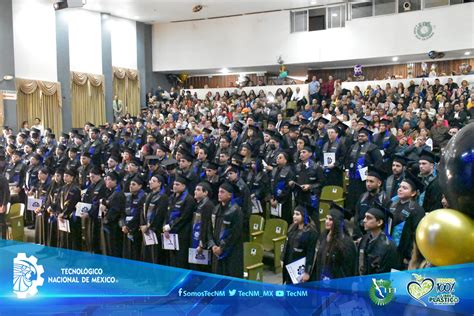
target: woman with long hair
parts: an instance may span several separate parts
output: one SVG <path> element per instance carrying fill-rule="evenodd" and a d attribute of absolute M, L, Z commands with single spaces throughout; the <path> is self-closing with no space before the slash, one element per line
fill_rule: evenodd
<path fill-rule="evenodd" d="M 355 263 L 357 254 L 355 245 L 347 229 L 345 221 L 345 216 L 346 210 L 336 204 L 332 204 L 325 221 L 325 230 L 319 240 L 316 249 L 316 258 L 315 269 L 311 276 L 311 280 L 326 280 L 354 276 L 356 271 Z"/>
<path fill-rule="evenodd" d="M 283 271 L 283 284 L 293 284 L 292 280 L 286 267 L 288 265 L 303 258 L 307 259 L 304 266 L 305 270 L 299 281 L 301 283 L 309 281 L 311 273 L 313 269 L 316 243 L 319 237 L 314 224 L 306 209 L 302 206 L 297 206 L 293 212 L 293 222 L 288 230 L 287 237 L 281 256 Z"/>

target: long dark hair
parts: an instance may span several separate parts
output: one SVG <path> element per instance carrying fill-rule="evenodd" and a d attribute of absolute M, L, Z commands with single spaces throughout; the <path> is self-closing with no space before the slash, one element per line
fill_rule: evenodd
<path fill-rule="evenodd" d="M 328 242 L 327 249 L 326 247 L 328 253 L 345 252 L 345 245 L 343 239 L 349 237 L 349 233 L 345 224 L 344 218 L 340 218 L 332 215 L 333 222 L 333 226 L 332 230 L 325 230 L 323 234 L 323 238 L 327 239 L 327 237 L 332 231 L 331 238 Z M 326 260 L 330 260 L 331 258 L 325 255 L 323 259 L 324 264 L 327 264 Z"/>

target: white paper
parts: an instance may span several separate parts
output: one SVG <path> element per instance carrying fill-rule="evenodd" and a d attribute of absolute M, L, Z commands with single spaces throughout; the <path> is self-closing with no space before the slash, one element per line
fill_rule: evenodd
<path fill-rule="evenodd" d="M 385 154 L 384 150 L 380 150 L 381 155 L 383 158 Z"/>
<path fill-rule="evenodd" d="M 37 199 L 29 196 L 27 200 L 27 210 L 32 211 L 33 211 L 37 208 L 42 206 L 42 199 Z"/>
<path fill-rule="evenodd" d="M 259 213 L 263 213 L 263 209 L 261 203 L 256 197 L 252 197 L 251 199 L 252 205 L 252 213 L 254 214 Z"/>
<path fill-rule="evenodd" d="M 59 230 L 62 231 L 69 233 L 70 233 L 70 225 L 69 220 L 63 219 L 65 220 L 59 220 L 57 221 Z"/>
<path fill-rule="evenodd" d="M 158 244 L 158 241 L 157 236 L 155 232 L 149 229 L 146 233 L 143 233 L 143 238 L 146 246 L 147 245 L 154 245 Z"/>
<path fill-rule="evenodd" d="M 336 154 L 334 153 L 324 153 L 324 159 L 323 157 L 324 162 L 324 166 L 326 167 L 334 163 L 335 163 L 336 158 Z"/>
<path fill-rule="evenodd" d="M 281 217 L 282 205 L 281 203 L 277 203 L 277 206 L 275 207 L 271 207 L 271 215 L 279 217 Z"/>
<path fill-rule="evenodd" d="M 363 167 L 365 168 L 360 168 L 359 171 L 360 176 L 362 181 L 365 181 L 367 177 L 368 167 Z"/>
<path fill-rule="evenodd" d="M 188 262 L 192 264 L 208 265 L 209 263 L 209 250 L 203 250 L 202 253 L 199 254 L 195 248 L 189 248 L 188 258 Z"/>
<path fill-rule="evenodd" d="M 88 203 L 78 202 L 76 205 L 76 211 L 75 215 L 77 216 L 81 216 L 84 212 L 85 213 L 89 212 L 92 206 L 92 204 Z"/>
<path fill-rule="evenodd" d="M 306 257 L 305 259 L 305 257 L 286 265 L 286 268 L 291 278 L 293 284 L 297 284 L 300 283 L 302 277 L 305 272 Z"/>
<path fill-rule="evenodd" d="M 169 234 L 169 239 L 165 238 L 164 234 L 162 232 L 162 248 L 166 250 L 179 250 L 179 242 L 178 235 L 176 234 Z"/>
<path fill-rule="evenodd" d="M 133 219 L 133 216 L 126 216 L 125 220 L 127 224 L 129 222 Z"/>

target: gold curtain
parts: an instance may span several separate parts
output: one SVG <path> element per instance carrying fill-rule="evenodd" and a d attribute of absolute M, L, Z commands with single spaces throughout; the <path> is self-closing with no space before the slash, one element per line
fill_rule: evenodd
<path fill-rule="evenodd" d="M 114 74 L 113 79 L 114 96 L 117 95 L 119 100 L 122 100 L 124 107 L 124 114 L 128 112 L 132 115 L 137 115 L 140 111 L 140 87 L 139 74 L 138 70 L 119 68 L 114 66 L 113 71 Z"/>
<path fill-rule="evenodd" d="M 75 72 L 71 72 L 72 111 L 72 124 L 74 128 L 80 128 L 87 122 L 91 122 L 95 124 L 104 124 L 106 120 L 105 117 L 105 106 L 104 83 L 104 75 L 97 75 Z"/>
<path fill-rule="evenodd" d="M 51 82 L 22 79 L 17 79 L 17 117 L 19 129 L 20 128 L 23 121 L 28 121 L 31 123 L 37 117 L 41 119 L 44 126 L 52 129 L 54 133 L 59 134 L 62 130 L 62 109 L 61 86 L 59 82 Z"/>
<path fill-rule="evenodd" d="M 3 93 L 4 92 L 0 91 L 0 126 L 4 127 L 4 108 L 3 97 Z"/>

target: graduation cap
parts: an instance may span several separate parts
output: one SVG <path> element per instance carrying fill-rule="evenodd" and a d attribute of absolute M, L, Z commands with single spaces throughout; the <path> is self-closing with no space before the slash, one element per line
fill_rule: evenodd
<path fill-rule="evenodd" d="M 291 124 L 289 121 L 285 121 L 281 124 L 281 128 L 285 127 L 285 126 L 289 128 Z"/>
<path fill-rule="evenodd" d="M 57 148 L 62 151 L 64 152 L 67 148 L 65 145 L 61 144 L 57 146 Z"/>
<path fill-rule="evenodd" d="M 51 139 L 55 139 L 56 138 L 54 133 L 50 133 L 46 135 L 47 137 Z"/>
<path fill-rule="evenodd" d="M 108 172 L 106 176 L 108 177 L 114 181 L 119 182 L 121 178 L 119 174 L 115 171 L 111 171 L 109 172 Z"/>
<path fill-rule="evenodd" d="M 374 216 L 376 220 L 383 220 L 384 222 L 385 227 L 388 228 L 388 220 L 389 218 L 393 218 L 393 214 L 386 208 L 377 201 L 376 201 L 373 206 L 365 212 Z M 388 234 L 388 229 L 386 229 L 384 233 Z"/>
<path fill-rule="evenodd" d="M 220 123 L 219 128 L 225 131 L 228 131 L 229 130 L 229 126 L 226 125 L 222 123 Z"/>
<path fill-rule="evenodd" d="M 420 179 L 411 173 L 412 172 L 407 171 L 406 170 L 404 179 L 401 181 L 404 181 L 408 183 L 412 188 L 413 189 L 422 192 L 424 189 L 424 184 L 419 180 Z"/>
<path fill-rule="evenodd" d="M 25 138 L 29 138 L 28 137 L 25 132 L 20 132 L 18 135 L 18 136 L 27 139 Z"/>
<path fill-rule="evenodd" d="M 420 156 L 419 161 L 421 160 L 425 160 L 431 163 L 434 163 L 439 161 L 439 157 L 432 152 L 425 149 L 424 148 L 421 152 Z"/>
<path fill-rule="evenodd" d="M 65 174 L 69 175 L 73 177 L 76 177 L 77 176 L 77 172 L 73 169 L 71 168 L 69 168 L 65 170 L 64 173 Z"/>
<path fill-rule="evenodd" d="M 376 166 L 370 165 L 372 166 L 368 166 L 368 171 L 367 175 L 375 177 L 380 180 L 383 181 L 386 179 L 387 175 L 384 171 L 380 169 L 375 167 Z"/>
<path fill-rule="evenodd" d="M 175 183 L 176 182 L 180 183 L 186 186 L 190 183 L 190 179 L 183 175 L 177 175 L 175 179 Z"/>
<path fill-rule="evenodd" d="M 70 139 L 70 135 L 67 133 L 62 132 L 61 134 L 61 138 L 62 137 L 66 139 Z"/>
<path fill-rule="evenodd" d="M 235 194 L 239 193 L 239 189 L 238 186 L 233 183 L 229 181 L 224 181 L 220 186 L 220 188 L 230 193 Z"/>
<path fill-rule="evenodd" d="M 78 133 L 73 135 L 75 136 L 73 137 L 83 140 L 84 138 L 84 136 Z"/>
<path fill-rule="evenodd" d="M 31 157 L 35 158 L 36 160 L 41 161 L 42 160 L 42 156 L 36 153 L 34 153 Z"/>
<path fill-rule="evenodd" d="M 238 133 L 242 133 L 242 127 L 239 125 L 235 124 L 232 126 L 232 130 L 236 131 Z"/>
<path fill-rule="evenodd" d="M 217 170 L 218 170 L 219 166 L 215 162 L 209 161 L 210 162 L 206 162 L 203 167 L 206 169 Z"/>
<path fill-rule="evenodd" d="M 119 159 L 121 158 L 115 155 L 112 155 L 108 158 L 114 160 L 116 162 L 120 162 L 121 159 Z"/>
<path fill-rule="evenodd" d="M 81 155 L 83 157 L 91 158 L 91 154 L 88 152 L 82 152 Z"/>
<path fill-rule="evenodd" d="M 358 123 L 362 123 L 365 125 L 363 126 L 368 126 L 370 123 L 371 122 L 363 117 L 361 117 L 358 121 Z"/>
<path fill-rule="evenodd" d="M 178 134 L 185 134 L 186 130 L 186 128 L 179 127 L 176 132 Z"/>
<path fill-rule="evenodd" d="M 317 119 L 317 121 L 322 123 L 324 124 L 328 124 L 329 122 L 329 120 L 328 120 L 322 116 L 321 117 Z"/>
<path fill-rule="evenodd" d="M 277 124 L 277 120 L 275 118 L 271 117 L 272 118 L 268 118 L 267 123 L 267 125 L 271 124 L 275 126 Z"/>
<path fill-rule="evenodd" d="M 69 152 L 76 153 L 80 152 L 79 151 L 79 148 L 77 147 L 71 147 L 69 150 Z"/>
<path fill-rule="evenodd" d="M 183 148 L 178 151 L 181 153 L 182 157 L 182 159 L 184 159 L 190 162 L 193 162 L 194 160 L 194 155 L 186 149 Z"/>
<path fill-rule="evenodd" d="M 155 165 L 159 163 L 159 157 L 154 155 L 149 155 L 144 157 L 145 161 L 145 164 L 151 165 Z"/>
<path fill-rule="evenodd" d="M 359 129 L 358 133 L 361 134 L 366 134 L 368 136 L 372 136 L 373 132 L 366 128 L 367 127 L 363 127 Z"/>
<path fill-rule="evenodd" d="M 23 151 L 16 149 L 15 151 L 14 149 L 13 155 L 17 155 L 21 157 L 24 153 Z"/>
<path fill-rule="evenodd" d="M 227 172 L 231 172 L 240 173 L 242 171 L 242 167 L 241 166 L 237 164 L 231 163 Z"/>
<path fill-rule="evenodd" d="M 39 133 L 33 132 L 32 134 L 31 132 L 31 137 L 32 139 L 36 139 L 40 137 L 40 134 Z"/>
<path fill-rule="evenodd" d="M 137 175 L 134 177 L 133 177 L 131 181 L 136 183 L 142 186 L 143 186 L 145 182 L 141 176 Z"/>
<path fill-rule="evenodd" d="M 397 162 L 403 165 L 404 166 L 406 166 L 407 165 L 409 160 L 404 156 L 399 154 L 395 154 L 393 160 L 393 162 Z"/>
<path fill-rule="evenodd" d="M 102 171 L 100 167 L 96 166 L 94 166 L 94 168 L 93 166 L 89 172 L 90 173 L 101 176 L 102 175 Z"/>
<path fill-rule="evenodd" d="M 349 126 L 344 123 L 340 122 L 338 122 L 336 126 L 341 132 L 343 132 L 349 128 Z"/>
<path fill-rule="evenodd" d="M 385 125 L 387 126 L 391 125 L 392 121 L 387 119 L 383 119 L 379 121 L 381 122 L 380 123 Z"/>
<path fill-rule="evenodd" d="M 168 159 L 164 161 L 163 160 L 162 166 L 167 170 L 172 170 L 177 168 L 178 164 L 177 160 L 173 159 Z"/>
<path fill-rule="evenodd" d="M 250 151 L 253 151 L 253 148 L 251 144 L 247 142 L 246 142 L 242 144 L 242 148 L 246 148 Z"/>
<path fill-rule="evenodd" d="M 240 163 L 244 160 L 244 156 L 240 155 L 242 154 L 236 153 L 232 155 L 232 159 L 233 159 Z"/>
<path fill-rule="evenodd" d="M 166 152 L 170 152 L 170 150 L 166 145 L 162 143 L 158 143 L 158 149 L 159 149 L 166 153 Z"/>
<path fill-rule="evenodd" d="M 128 153 L 132 156 L 134 156 L 135 152 L 132 148 L 128 147 L 127 147 L 123 149 L 124 153 Z"/>
<path fill-rule="evenodd" d="M 329 216 L 330 214 L 334 221 L 334 219 L 341 221 L 345 219 L 350 220 L 350 219 L 352 216 L 352 214 L 347 210 L 343 207 L 333 202 L 331 202 L 329 212 Z"/>
<path fill-rule="evenodd" d="M 299 130 L 300 126 L 301 125 L 294 124 L 290 124 L 289 129 L 289 130 L 293 132 L 297 132 Z"/>
<path fill-rule="evenodd" d="M 40 130 L 36 128 L 32 128 L 31 131 L 37 133 L 37 134 L 41 134 L 41 130 Z M 7 128 L 6 126 L 5 129 Z"/>
<path fill-rule="evenodd" d="M 200 182 L 196 185 L 202 187 L 204 191 L 209 192 L 207 193 L 212 194 L 212 188 L 211 184 L 207 181 L 204 181 Z"/>
<path fill-rule="evenodd" d="M 202 132 L 204 133 L 211 134 L 212 134 L 212 130 L 207 127 L 203 128 Z"/>
<path fill-rule="evenodd" d="M 312 128 L 308 126 L 305 126 L 300 129 L 301 134 L 305 133 L 312 134 L 313 132 Z"/>
<path fill-rule="evenodd" d="M 274 135 L 275 134 L 275 130 L 271 130 L 267 129 L 264 131 L 264 134 L 266 134 L 270 136 L 270 137 Z"/>
<path fill-rule="evenodd" d="M 272 136 L 271 134 L 271 138 L 280 143 L 282 140 L 282 136 L 277 132 L 275 132 Z"/>
<path fill-rule="evenodd" d="M 89 127 L 95 127 L 95 125 L 94 124 L 90 122 L 85 122 L 87 123 L 84 125 L 89 125 Z"/>
<path fill-rule="evenodd" d="M 226 134 L 227 135 L 223 135 L 221 138 L 221 139 L 225 139 L 226 141 L 230 143 L 231 141 L 231 137 L 230 136 Z"/>
<path fill-rule="evenodd" d="M 249 124 L 248 129 L 252 129 L 253 130 L 255 134 L 259 132 L 260 130 L 258 126 L 254 125 L 250 125 Z"/>

